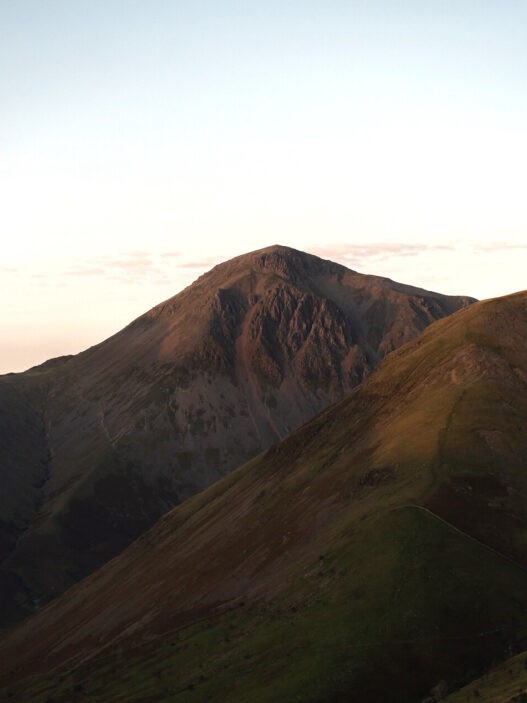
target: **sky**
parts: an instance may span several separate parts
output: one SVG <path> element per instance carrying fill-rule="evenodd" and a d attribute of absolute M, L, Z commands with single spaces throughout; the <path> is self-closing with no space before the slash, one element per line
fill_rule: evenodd
<path fill-rule="evenodd" d="M 0 269 L 1 317 L 0 373 L 23 370 L 50 357 L 77 352 L 106 338 L 154 305 L 178 292 L 215 263 L 277 242 L 330 258 L 361 272 L 382 275 L 432 290 L 488 298 L 524 289 L 527 258 L 527 4 L 522 0 L 324 0 L 237 1 L 233 0 L 82 0 L 0 0 Z"/>

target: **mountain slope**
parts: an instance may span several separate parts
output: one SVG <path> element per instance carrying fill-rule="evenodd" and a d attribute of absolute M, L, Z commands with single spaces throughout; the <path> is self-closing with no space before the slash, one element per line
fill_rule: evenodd
<path fill-rule="evenodd" d="M 431 326 L 420 337 L 389 356 L 357 390 L 280 443 L 170 513 L 118 557 L 21 625 L 0 643 L 4 688 L 22 701 L 71 700 L 73 691 L 81 691 L 85 700 L 154 701 L 311 701 L 421 701 L 432 689 L 455 689 L 514 648 L 527 647 L 527 463 L 527 292 L 477 304 Z"/>
<path fill-rule="evenodd" d="M 0 559 L 0 609 L 4 624 L 42 603 L 111 558 L 170 509 L 298 427 L 362 380 L 387 352 L 417 335 L 431 322 L 468 304 L 472 299 L 441 296 L 373 276 L 363 276 L 331 262 L 284 247 L 275 246 L 233 259 L 212 269 L 184 291 L 146 313 L 110 339 L 74 357 L 58 358 L 24 373 L 0 377 Z"/>
<path fill-rule="evenodd" d="M 527 653 L 523 652 L 495 666 L 481 677 L 444 699 L 446 703 L 463 703 L 476 700 L 480 703 L 527 703 Z"/>

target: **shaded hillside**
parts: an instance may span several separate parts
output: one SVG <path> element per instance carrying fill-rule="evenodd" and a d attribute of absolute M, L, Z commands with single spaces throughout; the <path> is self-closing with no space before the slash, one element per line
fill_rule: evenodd
<path fill-rule="evenodd" d="M 523 652 L 493 667 L 482 676 L 446 698 L 444 703 L 464 703 L 476 701 L 480 703 L 527 703 L 527 653 Z"/>
<path fill-rule="evenodd" d="M 286 439 L 171 512 L 125 552 L 18 627 L 0 643 L 4 692 L 21 701 L 70 701 L 75 692 L 88 701 L 223 701 L 231 703 L 304 701 L 417 702 L 434 693 L 456 689 L 514 649 L 527 647 L 527 292 L 477 304 L 431 326 L 421 336 L 392 354 L 357 390 Z"/>
<path fill-rule="evenodd" d="M 468 298 L 441 296 L 372 276 L 363 276 L 331 262 L 276 245 L 220 264 L 179 294 L 146 313 L 110 339 L 78 355 L 50 361 L 23 374 L 10 374 L 0 378 L 0 558 L 0 610 L 5 624 L 53 596 L 112 557 L 155 522 L 164 512 L 208 485 L 305 422 L 358 383 L 387 352 L 417 335 L 431 322 L 471 302 Z"/>

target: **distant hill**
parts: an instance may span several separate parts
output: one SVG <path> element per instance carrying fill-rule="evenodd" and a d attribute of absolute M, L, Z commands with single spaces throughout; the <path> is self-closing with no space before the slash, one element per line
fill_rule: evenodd
<path fill-rule="evenodd" d="M 58 358 L 20 374 L 0 376 L 0 612 L 4 625 L 29 612 L 114 556 L 166 512 L 301 425 L 360 382 L 387 352 L 418 335 L 429 323 L 473 302 L 470 298 L 442 296 L 373 276 L 364 276 L 336 264 L 286 247 L 275 246 L 238 257 L 214 268 L 182 292 L 146 313 L 110 339 L 76 356 Z"/>
<path fill-rule="evenodd" d="M 478 303 L 432 325 L 423 334 L 389 356 L 357 389 L 284 440 L 171 512 L 119 556 L 26 621 L 0 642 L 3 693 L 19 701 L 72 700 L 139 702 L 167 700 L 234 703 L 352 701 L 414 703 L 441 699 L 513 652 L 527 646 L 527 298 L 527 292 Z"/>

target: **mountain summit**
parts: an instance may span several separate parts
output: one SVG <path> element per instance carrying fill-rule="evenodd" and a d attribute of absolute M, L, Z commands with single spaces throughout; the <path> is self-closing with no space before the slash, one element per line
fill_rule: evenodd
<path fill-rule="evenodd" d="M 221 263 L 177 295 L 150 310 L 114 336 L 80 354 L 51 361 L 22 373 L 0 377 L 0 560 L 0 609 L 8 621 L 38 606 L 109 559 L 155 522 L 163 513 L 282 438 L 362 381 L 387 353 L 419 334 L 428 324 L 473 302 L 471 298 L 443 296 L 374 276 L 364 276 L 332 262 L 282 246 L 273 246 Z"/>

